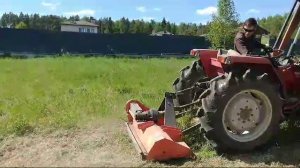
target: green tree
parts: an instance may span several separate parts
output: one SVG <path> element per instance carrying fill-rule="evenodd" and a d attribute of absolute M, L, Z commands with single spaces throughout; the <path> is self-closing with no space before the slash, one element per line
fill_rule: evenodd
<path fill-rule="evenodd" d="M 165 18 L 164 17 L 161 23 L 161 29 L 164 31 L 166 31 L 167 26 L 167 22 Z"/>
<path fill-rule="evenodd" d="M 1 18 L 1 25 L 4 27 L 8 27 L 12 28 L 16 26 L 19 22 L 19 18 L 18 15 L 15 14 L 11 12 L 9 13 L 4 13 Z"/>
<path fill-rule="evenodd" d="M 104 22 L 103 18 L 100 18 L 97 22 L 99 26 L 98 28 L 98 32 L 102 34 L 104 33 Z"/>
<path fill-rule="evenodd" d="M 21 12 L 19 15 L 19 22 L 24 22 L 25 20 L 25 15 Z"/>
<path fill-rule="evenodd" d="M 111 18 L 110 16 L 108 19 L 107 29 L 108 33 L 113 33 L 114 27 L 114 23 Z"/>
<path fill-rule="evenodd" d="M 101 25 L 100 24 L 101 30 L 101 32 L 107 34 L 114 33 L 115 28 L 114 27 L 114 21 L 110 18 L 112 17 L 107 17 L 109 18 L 103 18 L 100 23 Z"/>
<path fill-rule="evenodd" d="M 128 33 L 129 32 L 130 24 L 129 20 L 124 17 L 119 21 L 119 29 L 120 31 L 118 32 L 123 33 Z"/>
<path fill-rule="evenodd" d="M 214 15 L 209 27 L 208 37 L 211 43 L 213 48 L 221 48 L 228 49 L 233 48 L 234 37 L 236 32 L 236 28 L 238 27 L 238 21 L 239 23 L 238 15 L 235 10 L 235 8 L 233 0 L 219 0 L 218 3 L 218 11 L 216 15 Z"/>
<path fill-rule="evenodd" d="M 4 13 L 1 18 L 1 26 L 3 27 L 7 27 L 8 21 L 9 19 L 7 14 L 5 13 Z"/>
<path fill-rule="evenodd" d="M 136 25 L 135 27 L 136 21 L 134 20 L 133 19 L 130 23 L 130 27 L 129 32 L 132 33 L 136 33 Z"/>
<path fill-rule="evenodd" d="M 22 21 L 16 25 L 15 28 L 18 29 L 27 29 L 28 27 L 28 25 Z"/>
<path fill-rule="evenodd" d="M 80 20 L 80 16 L 76 15 L 74 16 L 70 16 L 68 20 L 71 21 L 79 21 Z"/>
<path fill-rule="evenodd" d="M 171 33 L 173 34 L 177 34 L 177 25 L 174 23 L 172 23 L 171 26 Z"/>
<path fill-rule="evenodd" d="M 188 26 L 186 23 L 180 23 L 179 27 L 178 28 L 178 35 L 186 35 L 187 34 Z"/>
<path fill-rule="evenodd" d="M 29 26 L 30 20 L 30 16 L 27 14 L 25 14 L 23 19 L 25 19 L 20 21 L 22 21 L 27 25 Z"/>
<path fill-rule="evenodd" d="M 153 27 L 151 23 L 149 22 L 145 22 L 143 30 L 143 33 L 147 34 L 151 34 L 154 28 Z"/>
<path fill-rule="evenodd" d="M 31 29 L 42 29 L 41 23 L 41 21 L 42 23 L 41 18 L 39 14 L 34 14 L 30 16 L 30 18 L 29 25 Z"/>
<path fill-rule="evenodd" d="M 144 32 L 144 29 L 143 31 L 144 27 L 144 23 L 145 24 L 143 20 L 136 20 L 134 27 L 135 33 L 139 34 Z"/>
<path fill-rule="evenodd" d="M 168 22 L 167 21 L 165 30 L 169 32 L 171 32 L 171 24 L 172 23 Z"/>
<path fill-rule="evenodd" d="M 89 22 L 92 21 L 90 20 L 94 18 L 90 17 L 85 16 L 81 18 L 81 20 Z"/>
<path fill-rule="evenodd" d="M 271 16 L 264 18 L 258 20 L 259 25 L 269 31 L 272 38 L 273 36 L 273 38 L 277 37 L 285 20 L 287 16 L 287 14 L 283 15 L 279 15 Z"/>

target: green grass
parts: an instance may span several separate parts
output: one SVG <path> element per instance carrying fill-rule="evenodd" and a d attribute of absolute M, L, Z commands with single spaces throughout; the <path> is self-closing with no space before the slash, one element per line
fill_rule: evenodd
<path fill-rule="evenodd" d="M 180 69 L 192 63 L 193 59 L 130 59 L 124 58 L 120 59 L 100 58 L 74 58 L 65 57 L 61 58 L 49 58 L 18 60 L 14 59 L 4 59 L 0 60 L 0 65 L 1 69 L 0 76 L 0 135 L 15 134 L 21 135 L 37 130 L 45 130 L 66 129 L 83 126 L 89 123 L 101 122 L 101 119 L 114 118 L 125 118 L 124 106 L 127 100 L 132 99 L 139 99 L 151 107 L 156 108 L 162 100 L 165 91 L 172 91 L 172 83 L 178 77 Z"/>

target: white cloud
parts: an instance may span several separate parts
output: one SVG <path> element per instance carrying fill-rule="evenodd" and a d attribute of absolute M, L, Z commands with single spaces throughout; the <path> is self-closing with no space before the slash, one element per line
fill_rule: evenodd
<path fill-rule="evenodd" d="M 96 12 L 95 10 L 88 9 L 84 9 L 84 10 L 69 12 L 64 12 L 64 15 L 69 16 L 71 16 L 78 15 L 82 17 L 83 16 L 94 16 Z"/>
<path fill-rule="evenodd" d="M 136 7 L 136 10 L 140 12 L 145 13 L 147 10 L 145 6 L 138 6 L 140 7 Z"/>
<path fill-rule="evenodd" d="M 154 11 L 161 11 L 161 8 L 153 8 Z"/>
<path fill-rule="evenodd" d="M 209 7 L 202 9 L 198 9 L 196 12 L 197 15 L 210 15 L 216 13 L 217 13 L 217 8 L 212 6 L 210 7 Z"/>
<path fill-rule="evenodd" d="M 43 1 L 41 4 L 42 6 L 46 7 L 51 10 L 56 10 L 59 5 L 60 7 L 60 3 L 52 3 Z"/>
<path fill-rule="evenodd" d="M 141 19 L 148 22 L 152 20 L 156 20 L 155 19 L 154 17 L 145 17 L 147 16 L 141 18 Z"/>
<path fill-rule="evenodd" d="M 247 12 L 247 14 L 256 14 L 260 13 L 260 11 L 256 9 L 249 9 Z"/>

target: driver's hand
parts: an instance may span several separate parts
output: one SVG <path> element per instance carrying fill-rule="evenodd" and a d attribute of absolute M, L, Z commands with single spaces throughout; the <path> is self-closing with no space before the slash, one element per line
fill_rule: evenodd
<path fill-rule="evenodd" d="M 285 52 L 282 50 L 275 49 L 275 51 L 274 49 L 271 55 L 273 57 L 279 57 L 280 56 Z"/>

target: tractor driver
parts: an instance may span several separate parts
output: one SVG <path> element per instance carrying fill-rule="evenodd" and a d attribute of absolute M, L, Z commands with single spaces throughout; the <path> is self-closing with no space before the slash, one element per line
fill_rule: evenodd
<path fill-rule="evenodd" d="M 257 22 L 256 19 L 252 18 L 248 18 L 244 23 L 242 27 L 242 30 L 238 32 L 234 40 L 234 45 L 235 49 L 239 54 L 244 55 L 252 54 L 256 51 L 261 50 L 259 49 L 264 49 L 264 51 L 269 53 L 273 51 L 272 48 L 268 47 L 267 46 L 262 44 L 255 39 L 255 36 L 259 27 Z"/>

